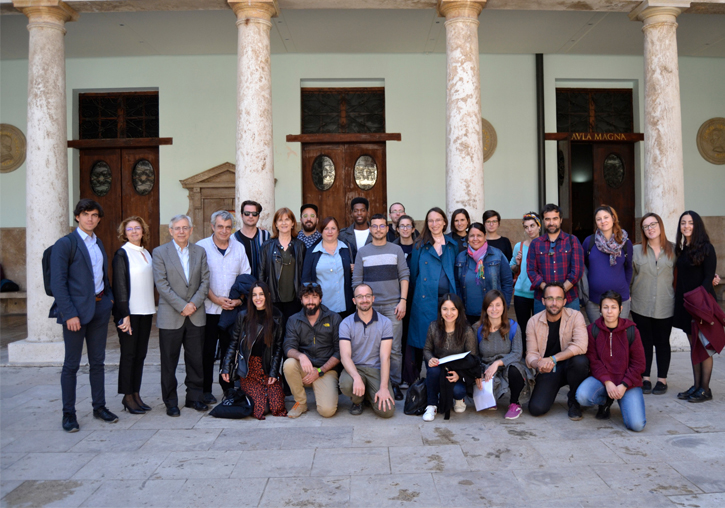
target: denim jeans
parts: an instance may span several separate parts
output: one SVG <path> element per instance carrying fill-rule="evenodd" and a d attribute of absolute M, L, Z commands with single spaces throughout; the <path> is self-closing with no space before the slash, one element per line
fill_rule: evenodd
<path fill-rule="evenodd" d="M 646 425 L 645 404 L 642 389 L 639 387 L 628 389 L 622 398 L 617 401 L 621 411 L 624 423 L 627 429 L 637 432 L 641 432 Z M 576 393 L 576 397 L 579 404 L 583 406 L 604 405 L 607 399 L 607 393 L 605 385 L 595 378 L 590 376 L 581 383 Z"/>
<path fill-rule="evenodd" d="M 534 303 L 534 308 L 533 313 L 536 314 L 545 310 L 545 306 L 541 300 L 536 300 L 535 298 Z M 573 310 L 580 311 L 580 303 L 579 298 L 575 298 L 572 302 L 565 305 L 565 307 Z"/>
<path fill-rule="evenodd" d="M 426 367 L 426 374 L 427 405 L 433 405 L 437 406 L 439 402 L 440 386 L 440 377 L 443 371 L 442 367 L 438 366 L 436 367 Z M 466 395 L 466 385 L 460 380 L 455 383 L 453 390 L 453 396 L 454 400 L 462 400 Z"/>

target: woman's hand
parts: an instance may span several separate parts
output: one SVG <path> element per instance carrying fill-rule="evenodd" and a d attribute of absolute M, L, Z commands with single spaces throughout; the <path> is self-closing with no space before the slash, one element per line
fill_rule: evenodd
<path fill-rule="evenodd" d="M 449 382 L 454 383 L 456 383 L 460 378 L 456 371 L 451 371 L 447 374 L 446 378 L 447 378 Z"/>
<path fill-rule="evenodd" d="M 522 259 L 522 251 L 519 251 L 516 256 L 515 258 L 517 265 L 521 265 Z"/>
<path fill-rule="evenodd" d="M 272 377 L 269 377 L 267 381 L 267 385 L 270 386 L 276 383 L 277 381 L 277 379 Z"/>
<path fill-rule="evenodd" d="M 428 367 L 437 367 L 439 364 L 439 360 L 436 358 L 431 358 L 428 363 Z"/>
<path fill-rule="evenodd" d="M 120 330 L 129 335 L 132 335 L 132 329 L 130 323 L 130 316 L 125 316 L 127 317 L 123 318 L 122 322 L 118 327 Z"/>
<path fill-rule="evenodd" d="M 484 379 L 485 381 L 489 381 L 494 377 L 497 372 L 499 367 L 500 361 L 497 360 L 497 361 L 493 363 L 485 370 L 484 375 Z"/>
<path fill-rule="evenodd" d="M 717 273 L 716 273 L 713 280 L 713 286 L 716 286 L 720 284 L 721 280 L 721 279 Z"/>
<path fill-rule="evenodd" d="M 222 373 L 221 376 L 224 382 L 228 383 L 230 382 L 229 375 L 228 373 Z"/>
<path fill-rule="evenodd" d="M 626 389 L 623 385 L 616 386 L 612 381 L 606 381 L 605 386 L 608 395 L 611 399 L 615 400 L 619 400 L 623 396 Z M 620 394 L 620 388 L 624 388 L 624 389 Z"/>
<path fill-rule="evenodd" d="M 483 390 L 483 380 L 482 378 L 478 378 L 475 380 L 476 384 L 476 385 L 479 390 Z"/>

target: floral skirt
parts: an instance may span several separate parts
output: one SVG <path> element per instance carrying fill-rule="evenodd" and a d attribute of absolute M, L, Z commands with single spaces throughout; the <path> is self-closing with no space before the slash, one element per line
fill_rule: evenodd
<path fill-rule="evenodd" d="M 240 378 L 240 388 L 253 400 L 254 410 L 254 417 L 260 420 L 265 420 L 264 415 L 268 407 L 273 416 L 278 416 L 282 417 L 287 416 L 284 402 L 285 398 L 282 386 L 279 381 L 272 385 L 267 384 L 268 377 L 264 372 L 262 366 L 262 359 L 257 356 L 250 356 L 248 362 L 248 374 L 246 378 Z"/>

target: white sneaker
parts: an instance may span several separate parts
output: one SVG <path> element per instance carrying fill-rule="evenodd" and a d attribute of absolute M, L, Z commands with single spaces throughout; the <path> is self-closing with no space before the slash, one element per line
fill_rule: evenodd
<path fill-rule="evenodd" d="M 454 402 L 454 406 L 453 410 L 457 413 L 461 413 L 465 412 L 466 408 L 466 405 L 464 400 L 455 400 Z"/>
<path fill-rule="evenodd" d="M 435 421 L 434 420 L 437 413 L 437 406 L 433 405 L 428 405 L 425 412 L 423 416 L 423 420 L 427 422 Z"/>

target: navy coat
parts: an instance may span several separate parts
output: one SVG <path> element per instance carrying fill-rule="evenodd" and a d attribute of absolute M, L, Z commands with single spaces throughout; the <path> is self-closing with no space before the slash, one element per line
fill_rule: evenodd
<path fill-rule="evenodd" d="M 473 291 L 480 292 L 476 300 L 482 302 L 487 292 L 494 289 L 501 291 L 504 295 L 506 305 L 510 306 L 513 290 L 513 278 L 511 269 L 505 256 L 502 251 L 489 245 L 483 260 L 484 266 L 484 279 L 472 287 L 466 285 L 465 279 L 468 272 L 476 270 L 476 263 L 466 250 L 459 253 L 456 259 L 455 270 L 457 293 L 462 298 L 468 315 L 480 315 L 481 307 L 469 309 L 469 293 Z"/>

